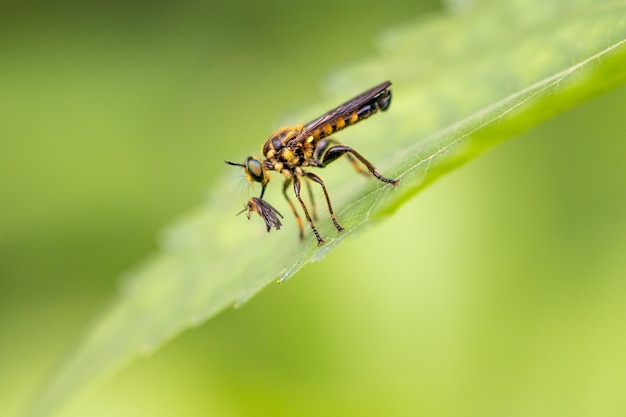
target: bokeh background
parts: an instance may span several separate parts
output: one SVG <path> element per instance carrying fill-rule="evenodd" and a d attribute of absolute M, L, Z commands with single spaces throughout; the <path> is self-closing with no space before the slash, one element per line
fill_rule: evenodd
<path fill-rule="evenodd" d="M 500 146 L 434 184 L 385 221 L 334 250 L 321 263 L 309 265 L 285 285 L 271 285 L 240 309 L 226 311 L 202 326 L 184 333 L 152 356 L 138 360 L 67 416 L 315 416 L 324 415 L 555 416 L 617 416 L 626 414 L 626 226 L 625 87 L 576 108 Z M 119 275 L 156 249 L 157 231 L 200 201 L 225 168 L 220 161 L 256 151 L 281 114 L 319 98 L 321 80 L 336 68 L 373 54 L 372 40 L 383 30 L 444 9 L 437 1 L 328 1 L 296 3 L 278 0 L 263 2 L 4 2 L 0 21 L 0 415 L 14 415 L 23 407 L 83 330 L 114 295 Z M 285 232 L 296 227 L 286 221 Z"/>

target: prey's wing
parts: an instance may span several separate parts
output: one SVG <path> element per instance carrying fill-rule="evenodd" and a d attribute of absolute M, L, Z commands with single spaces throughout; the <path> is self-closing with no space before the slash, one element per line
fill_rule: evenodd
<path fill-rule="evenodd" d="M 278 230 L 283 225 L 278 217 L 282 217 L 282 215 L 272 206 L 266 201 L 256 197 L 254 197 L 249 200 L 248 207 L 250 211 L 255 211 L 262 217 L 265 222 L 268 233 L 272 227 Z"/>

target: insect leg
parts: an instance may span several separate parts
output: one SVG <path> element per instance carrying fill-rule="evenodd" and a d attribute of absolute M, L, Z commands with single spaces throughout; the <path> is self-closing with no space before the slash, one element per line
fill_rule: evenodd
<path fill-rule="evenodd" d="M 360 162 L 364 164 L 372 175 L 381 181 L 396 186 L 399 182 L 399 180 L 394 180 L 386 178 L 379 174 L 371 163 L 356 151 L 348 146 L 342 145 L 337 145 L 330 147 L 322 157 L 321 166 L 324 167 L 344 155 L 352 155 L 357 158 Z"/>
<path fill-rule="evenodd" d="M 315 202 L 314 196 L 312 188 L 308 182 L 305 182 L 306 186 L 310 203 L 311 209 L 311 216 L 314 221 L 317 221 L 318 219 Z"/>
<path fill-rule="evenodd" d="M 302 207 L 306 218 L 310 225 L 316 237 L 318 242 L 318 246 L 320 246 L 325 242 L 320 236 L 309 214 L 305 204 L 302 199 L 300 195 L 300 191 L 301 183 L 299 176 L 293 176 L 293 184 L 294 192 Z"/>
<path fill-rule="evenodd" d="M 304 230 L 303 226 L 302 221 L 294 205 L 291 200 L 287 194 L 287 189 L 291 183 L 292 182 L 292 178 L 290 177 L 284 181 L 283 188 L 283 194 L 289 205 L 296 219 L 300 232 L 299 236 L 301 240 L 304 239 Z"/>
<path fill-rule="evenodd" d="M 304 174 L 306 178 L 315 182 L 319 184 L 322 188 L 333 223 L 339 234 L 345 229 L 338 223 L 334 214 L 328 193 L 323 181 L 320 177 L 315 174 L 308 172 Z"/>
<path fill-rule="evenodd" d="M 322 159 L 324 159 L 324 154 L 328 148 L 332 145 L 339 145 L 338 141 L 331 139 L 324 139 L 319 141 L 314 151 L 314 160 L 317 166 L 321 167 L 325 166 L 322 163 Z M 358 173 L 365 175 L 369 173 L 368 171 L 363 169 L 362 167 L 352 155 L 348 153 L 346 156 L 353 167 Z"/>

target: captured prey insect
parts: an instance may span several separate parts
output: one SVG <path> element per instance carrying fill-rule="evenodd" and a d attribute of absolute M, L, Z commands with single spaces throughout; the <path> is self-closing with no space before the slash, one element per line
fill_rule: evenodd
<path fill-rule="evenodd" d="M 278 230 L 283 225 L 278 217 L 283 218 L 282 214 L 275 209 L 275 208 L 265 201 L 256 197 L 252 197 L 244 207 L 245 208 L 236 215 L 246 212 L 247 219 L 250 219 L 250 212 L 257 212 L 261 218 L 262 217 L 266 224 L 267 231 L 269 232 L 272 226 Z"/>
<path fill-rule="evenodd" d="M 391 100 L 391 82 L 387 81 L 366 91 L 358 96 L 304 125 L 283 127 L 272 134 L 263 145 L 262 151 L 265 159 L 260 159 L 250 156 L 242 163 L 224 161 L 228 164 L 243 167 L 248 181 L 261 183 L 262 188 L 260 197 L 250 199 L 244 210 L 249 218 L 251 211 L 255 211 L 264 219 L 268 232 L 271 227 L 279 228 L 281 224 L 275 214 L 281 214 L 268 203 L 262 199 L 267 185 L 270 180 L 269 171 L 276 171 L 284 175 L 283 193 L 297 221 L 300 231 L 300 238 L 305 237 L 302 221 L 295 206 L 287 194 L 288 187 L 292 184 L 294 193 L 315 236 L 319 246 L 324 243 L 313 221 L 315 215 L 314 206 L 312 217 L 301 197 L 302 179 L 319 184 L 323 191 L 332 221 L 339 234 L 344 230 L 335 217 L 326 187 L 321 177 L 304 169 L 310 167 L 322 168 L 345 155 L 358 172 L 365 173 L 359 162 L 376 178 L 395 187 L 400 180 L 389 179 L 379 174 L 371 163 L 355 150 L 328 137 L 332 134 L 365 119 L 379 111 L 384 111 L 389 108 Z"/>

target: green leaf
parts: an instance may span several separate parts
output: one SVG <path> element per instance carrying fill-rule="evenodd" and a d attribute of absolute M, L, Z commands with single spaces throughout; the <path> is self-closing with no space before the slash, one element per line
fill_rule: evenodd
<path fill-rule="evenodd" d="M 354 146 L 377 166 L 382 175 L 402 180 L 396 189 L 355 173 L 347 164 L 336 163 L 322 171 L 339 220 L 346 230 L 338 236 L 319 200 L 319 230 L 327 243 L 319 248 L 309 229 L 304 243 L 298 242 L 296 224 L 286 215 L 283 230 L 266 234 L 263 222 L 255 216 L 250 222 L 236 214 L 248 197 L 236 192 L 242 171 L 224 166 L 225 177 L 216 183 L 205 204 L 186 215 L 163 235 L 161 250 L 128 274 L 118 296 L 92 325 L 77 348 L 49 382 L 27 415 L 34 416 L 49 415 L 88 392 L 138 356 L 150 353 L 188 327 L 197 326 L 226 307 L 240 305 L 270 282 L 287 280 L 309 261 L 320 259 L 344 239 L 400 207 L 408 199 L 436 179 L 494 145 L 596 95 L 620 85 L 626 78 L 626 3 L 607 1 L 570 1 L 561 3 L 538 0 L 488 4 L 457 14 L 434 16 L 382 35 L 378 58 L 359 63 L 334 75 L 327 86 L 334 93 L 316 108 L 305 111 L 296 119 L 307 120 L 375 84 L 390 78 L 394 97 L 390 110 L 341 133 L 341 141 Z M 280 179 L 276 175 L 265 198 L 285 214 L 290 211 L 282 199 Z M 243 160 L 246 155 L 228 155 L 226 159 Z M 223 157 L 215 155 L 214 164 L 222 164 Z"/>

